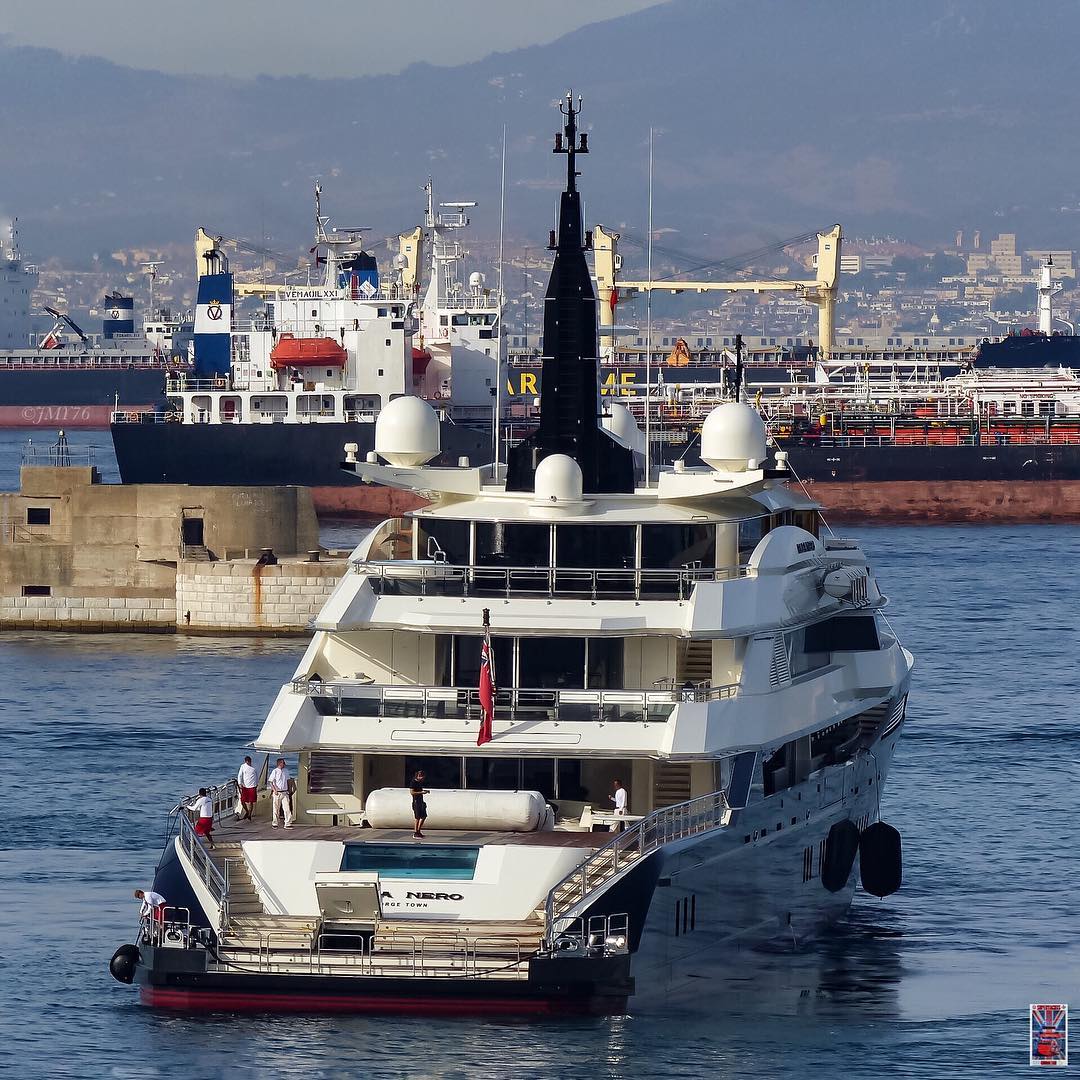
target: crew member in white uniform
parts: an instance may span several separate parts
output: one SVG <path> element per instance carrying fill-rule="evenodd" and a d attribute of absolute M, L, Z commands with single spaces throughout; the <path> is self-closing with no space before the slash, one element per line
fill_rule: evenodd
<path fill-rule="evenodd" d="M 142 901 L 140 912 L 140 919 L 149 919 L 153 927 L 160 929 L 164 922 L 166 904 L 166 900 L 163 895 L 152 890 L 135 889 L 134 898 Z"/>
<path fill-rule="evenodd" d="M 616 778 L 613 782 L 614 788 L 614 794 L 608 798 L 614 803 L 615 814 L 620 815 L 625 815 L 627 811 L 628 792 Z"/>
<path fill-rule="evenodd" d="M 242 811 L 241 819 L 252 820 L 257 797 L 257 783 L 258 777 L 250 756 L 245 756 L 244 760 L 238 771 L 237 780 L 239 791 L 239 800 Z"/>
<path fill-rule="evenodd" d="M 291 828 L 294 820 L 294 816 L 290 791 L 290 775 L 284 758 L 278 758 L 277 766 L 269 775 L 268 782 L 272 795 L 272 827 L 277 828 L 280 822 L 283 807 L 285 828 Z"/>

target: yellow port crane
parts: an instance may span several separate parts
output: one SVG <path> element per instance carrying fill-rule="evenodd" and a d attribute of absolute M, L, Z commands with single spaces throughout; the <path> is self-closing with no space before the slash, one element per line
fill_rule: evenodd
<path fill-rule="evenodd" d="M 792 292 L 818 307 L 818 339 L 823 358 L 828 358 L 834 346 L 835 310 L 842 241 L 842 225 L 836 224 L 829 231 L 817 233 L 818 247 L 816 277 L 812 280 L 767 280 L 689 281 L 677 280 L 625 281 L 617 279 L 622 257 L 618 253 L 619 235 L 598 225 L 593 228 L 594 267 L 599 300 L 601 333 L 611 335 L 614 324 L 613 294 L 658 291 L 675 294 L 687 292 Z"/>

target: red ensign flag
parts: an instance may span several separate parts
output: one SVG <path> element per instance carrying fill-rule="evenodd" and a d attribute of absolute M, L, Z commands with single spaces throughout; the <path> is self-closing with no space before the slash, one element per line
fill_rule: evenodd
<path fill-rule="evenodd" d="M 493 652 L 489 636 L 485 634 L 481 655 L 479 675 L 478 695 L 482 711 L 481 722 L 476 745 L 481 746 L 492 740 L 492 727 L 495 691 L 496 689 Z"/>

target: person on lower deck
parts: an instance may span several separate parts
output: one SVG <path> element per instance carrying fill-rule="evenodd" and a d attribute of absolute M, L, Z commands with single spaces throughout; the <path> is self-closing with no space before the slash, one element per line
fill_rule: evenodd
<path fill-rule="evenodd" d="M 237 781 L 239 792 L 239 800 L 242 811 L 241 820 L 253 820 L 253 813 L 257 799 L 257 772 L 253 766 L 251 756 L 245 756 L 243 763 L 238 770 Z"/>
<path fill-rule="evenodd" d="M 151 919 L 154 924 L 161 925 L 164 921 L 166 900 L 163 895 L 152 890 L 134 889 L 134 899 L 141 900 L 140 919 Z"/>
<path fill-rule="evenodd" d="M 423 838 L 422 828 L 426 820 L 428 811 L 424 796 L 430 792 L 424 788 L 425 774 L 424 770 L 417 770 L 410 784 L 410 793 L 412 797 L 412 810 L 415 821 L 414 837 Z"/>
<path fill-rule="evenodd" d="M 614 804 L 614 813 L 621 816 L 627 813 L 628 794 L 627 790 L 618 778 L 613 781 L 614 793 L 609 798 Z"/>
<path fill-rule="evenodd" d="M 272 828 L 278 828 L 283 810 L 284 816 L 284 828 L 291 828 L 294 820 L 294 815 L 290 790 L 291 778 L 284 758 L 278 758 L 277 767 L 269 774 L 268 783 L 272 796 Z"/>
<path fill-rule="evenodd" d="M 188 809 L 196 812 L 198 816 L 195 826 L 196 834 L 205 837 L 211 849 L 215 847 L 212 835 L 213 823 L 213 804 L 206 788 L 200 788 L 198 796 L 188 804 Z"/>

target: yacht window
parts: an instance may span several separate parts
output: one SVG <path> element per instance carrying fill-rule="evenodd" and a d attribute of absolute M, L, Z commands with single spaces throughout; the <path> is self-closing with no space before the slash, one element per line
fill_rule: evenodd
<path fill-rule="evenodd" d="M 830 651 L 821 648 L 822 642 L 817 635 L 808 637 L 806 629 L 798 629 L 788 635 L 790 651 L 790 673 L 792 677 L 797 677 L 828 665 L 830 661 Z"/>
<path fill-rule="evenodd" d="M 517 685 L 525 688 L 548 689 L 584 689 L 586 643 L 584 638 L 554 637 L 550 638 L 520 638 Z"/>
<path fill-rule="evenodd" d="M 469 758 L 465 760 L 466 787 L 490 790 L 520 790 L 519 771 L 519 761 L 515 759 L 499 758 Z"/>
<path fill-rule="evenodd" d="M 878 651 L 880 647 L 876 623 L 873 615 L 857 615 L 855 616 L 836 617 L 808 626 L 805 631 L 805 646 L 808 652 L 862 651 Z"/>
<path fill-rule="evenodd" d="M 474 687 L 478 685 L 480 654 L 483 640 L 481 636 L 455 635 L 453 645 L 453 659 L 454 685 L 461 687 Z M 514 638 L 508 637 L 492 636 L 492 649 L 495 658 L 496 676 L 496 685 L 500 688 L 508 688 L 514 685 Z"/>
<path fill-rule="evenodd" d="M 544 759 L 522 758 L 521 763 L 521 789 L 527 791 L 538 791 L 548 799 L 553 799 L 555 795 L 555 759 Z"/>
<path fill-rule="evenodd" d="M 354 758 L 352 754 L 320 751 L 311 751 L 308 769 L 308 791 L 312 794 L 354 794 Z"/>
<path fill-rule="evenodd" d="M 739 534 L 738 544 L 739 548 L 739 563 L 742 564 L 746 562 L 768 530 L 769 519 L 766 515 L 762 517 L 740 521 L 738 526 Z"/>
<path fill-rule="evenodd" d="M 417 770 L 423 770 L 425 774 L 425 786 L 429 788 L 458 789 L 463 788 L 462 765 L 463 758 L 457 757 L 429 757 L 407 756 L 405 760 L 405 767 L 402 785 L 408 787 Z"/>
<path fill-rule="evenodd" d="M 581 771 L 582 761 L 575 759 L 558 759 L 556 763 L 557 768 L 558 798 L 579 801 L 585 799 L 586 791 L 581 782 Z"/>
<path fill-rule="evenodd" d="M 709 568 L 715 565 L 716 539 L 715 526 L 710 524 L 665 524 L 661 525 L 643 525 L 642 530 L 642 569 L 678 569 L 688 564 L 697 562 Z"/>
<path fill-rule="evenodd" d="M 419 550 L 419 558 L 426 559 L 438 549 L 445 553 L 447 562 L 453 565 L 468 565 L 470 561 L 469 556 L 469 523 L 464 521 L 437 519 L 420 519 Z M 434 544 L 429 544 L 429 539 L 433 540 Z"/>
<path fill-rule="evenodd" d="M 556 528 L 556 566 L 563 568 L 634 568 L 636 540 L 636 525 L 586 525 L 558 524 Z"/>
<path fill-rule="evenodd" d="M 476 564 L 484 566 L 545 567 L 550 566 L 550 525 L 477 522 L 476 527 Z"/>
<path fill-rule="evenodd" d="M 621 638 L 589 638 L 587 642 L 587 687 L 591 689 L 622 689 L 624 685 L 624 644 Z"/>
<path fill-rule="evenodd" d="M 479 848 L 450 845 L 411 844 L 399 845 L 365 843 L 345 844 L 340 870 L 377 872 L 381 878 L 400 879 L 473 880 Z"/>

